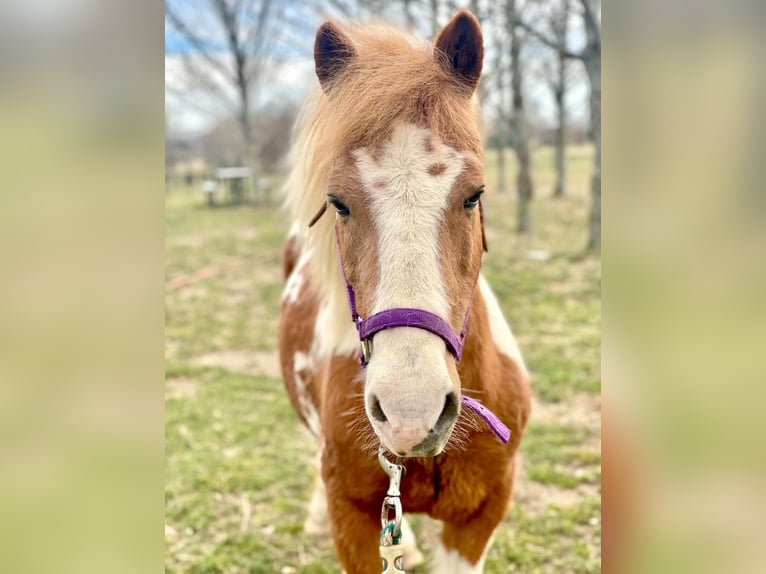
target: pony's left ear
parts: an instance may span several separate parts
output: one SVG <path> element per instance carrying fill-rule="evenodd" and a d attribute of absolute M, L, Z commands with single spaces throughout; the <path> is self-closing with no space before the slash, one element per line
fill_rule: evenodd
<path fill-rule="evenodd" d="M 475 16 L 467 10 L 459 10 L 442 30 L 436 40 L 435 47 L 436 56 L 444 66 L 448 66 L 448 71 L 456 76 L 459 81 L 473 92 L 477 87 L 482 70 L 483 58 L 483 36 L 478 22 Z"/>
<path fill-rule="evenodd" d="M 351 42 L 338 26 L 332 22 L 325 22 L 317 32 L 314 48 L 314 54 L 316 74 L 325 93 L 337 75 L 344 70 L 351 60 L 356 56 L 356 52 Z"/>

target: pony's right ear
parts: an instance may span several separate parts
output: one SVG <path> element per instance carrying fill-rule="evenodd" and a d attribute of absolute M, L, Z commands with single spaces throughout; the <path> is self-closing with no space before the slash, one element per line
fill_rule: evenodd
<path fill-rule="evenodd" d="M 325 93 L 337 75 L 345 69 L 348 63 L 357 55 L 351 42 L 341 30 L 333 22 L 325 22 L 318 30 L 315 41 L 314 54 L 316 74 Z"/>

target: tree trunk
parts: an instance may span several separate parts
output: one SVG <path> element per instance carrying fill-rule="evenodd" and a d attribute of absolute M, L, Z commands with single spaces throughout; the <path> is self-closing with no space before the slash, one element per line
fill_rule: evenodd
<path fill-rule="evenodd" d="M 254 138 L 250 121 L 251 117 L 250 110 L 250 97 L 248 84 L 242 79 L 238 84 L 238 88 L 240 100 L 240 109 L 238 115 L 238 121 L 243 138 L 245 158 L 241 158 L 239 162 L 240 166 L 250 167 L 254 182 L 256 175 L 256 151 Z M 243 198 L 242 188 L 238 189 L 240 203 Z M 257 203 L 260 202 L 260 198 L 254 196 L 253 200 Z"/>
<path fill-rule="evenodd" d="M 590 88 L 589 101 L 591 129 L 591 134 L 594 145 L 594 163 L 591 186 L 591 209 L 589 214 L 587 251 L 599 252 L 601 248 L 601 48 L 600 41 L 601 35 L 600 20 L 597 14 L 596 6 L 592 5 L 590 0 L 580 0 L 583 7 L 583 17 L 587 39 L 587 44 L 581 56 L 589 81 Z"/>
<path fill-rule="evenodd" d="M 505 157 L 505 149 L 506 143 L 505 130 L 501 130 L 497 135 L 497 171 L 498 183 L 497 192 L 504 194 L 506 191 L 506 183 L 507 173 Z"/>
<path fill-rule="evenodd" d="M 404 0 L 402 2 L 408 30 L 413 31 L 415 28 L 415 21 L 414 16 L 412 12 L 412 0 Z"/>
<path fill-rule="evenodd" d="M 249 91 L 247 84 L 242 80 L 238 85 L 239 96 L 240 100 L 240 107 L 238 115 L 238 121 L 242 135 L 245 148 L 246 157 L 242 160 L 248 162 L 252 161 L 250 155 L 254 144 L 252 132 L 250 124 L 250 114 Z"/>
<path fill-rule="evenodd" d="M 564 91 L 561 87 L 560 83 L 556 93 L 557 117 L 558 122 L 556 135 L 555 162 L 556 180 L 553 197 L 562 197 L 566 195 L 566 166 L 565 162 L 566 140 L 565 134 L 566 118 L 566 114 L 564 102 Z M 563 80 L 563 75 L 560 71 L 559 81 Z"/>
<path fill-rule="evenodd" d="M 601 248 L 601 74 L 600 49 L 591 57 L 587 57 L 584 61 L 590 84 L 590 113 L 591 129 L 594 146 L 594 162 L 591 186 L 591 207 L 589 219 L 589 232 L 587 250 L 599 252 Z"/>
<path fill-rule="evenodd" d="M 555 198 L 567 195 L 565 154 L 566 148 L 566 114 L 565 101 L 567 85 L 567 67 L 568 61 L 565 53 L 560 49 L 557 54 L 558 66 L 555 87 L 555 99 L 557 110 L 557 126 L 555 156 L 555 163 L 556 181 L 553 194 Z M 568 38 L 569 0 L 562 0 L 562 6 L 560 14 L 555 22 L 556 38 L 560 46 L 567 47 Z"/>
<path fill-rule="evenodd" d="M 516 24 L 511 24 L 511 78 L 513 97 L 513 112 L 512 119 L 513 145 L 516 155 L 518 164 L 517 185 L 518 206 L 517 233 L 531 233 L 532 225 L 530 211 L 530 204 L 533 194 L 533 185 L 530 170 L 530 155 L 524 110 L 523 87 L 520 57 L 521 53 L 521 42 Z M 513 18 L 510 22 L 515 22 L 516 17 L 515 6 L 515 1 L 511 1 L 510 7 Z"/>

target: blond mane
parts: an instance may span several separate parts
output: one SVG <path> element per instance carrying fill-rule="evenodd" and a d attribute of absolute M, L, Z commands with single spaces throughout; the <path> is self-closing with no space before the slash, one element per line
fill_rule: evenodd
<path fill-rule="evenodd" d="M 334 234 L 334 214 L 326 214 L 309 230 L 308 223 L 326 201 L 329 179 L 337 159 L 361 147 L 375 148 L 387 140 L 395 124 L 405 122 L 427 127 L 444 142 L 458 150 L 467 150 L 482 156 L 477 110 L 471 95 L 448 71 L 448 66 L 434 55 L 433 45 L 405 35 L 393 28 L 382 25 L 346 25 L 341 28 L 354 47 L 356 56 L 325 92 L 317 87 L 304 106 L 296 123 L 291 158 L 292 170 L 285 183 L 286 204 L 298 228 L 301 249 L 311 250 L 310 262 L 312 282 L 324 304 L 337 311 L 329 315 L 346 319 L 336 326 L 326 325 L 323 335 L 336 343 L 342 340 L 351 324 L 347 319 L 346 307 L 345 290 L 339 270 Z"/>

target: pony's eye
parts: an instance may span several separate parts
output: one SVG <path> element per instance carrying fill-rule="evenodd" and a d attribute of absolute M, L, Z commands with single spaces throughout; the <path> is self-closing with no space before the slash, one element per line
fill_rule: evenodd
<path fill-rule="evenodd" d="M 338 214 L 342 217 L 346 217 L 350 215 L 350 211 L 347 206 L 340 201 L 337 197 L 328 194 L 328 200 L 333 206 Z"/>
<path fill-rule="evenodd" d="M 484 193 L 484 187 L 482 184 L 476 191 L 473 195 L 464 201 L 463 205 L 464 209 L 469 210 L 473 210 L 478 204 L 482 194 Z"/>

